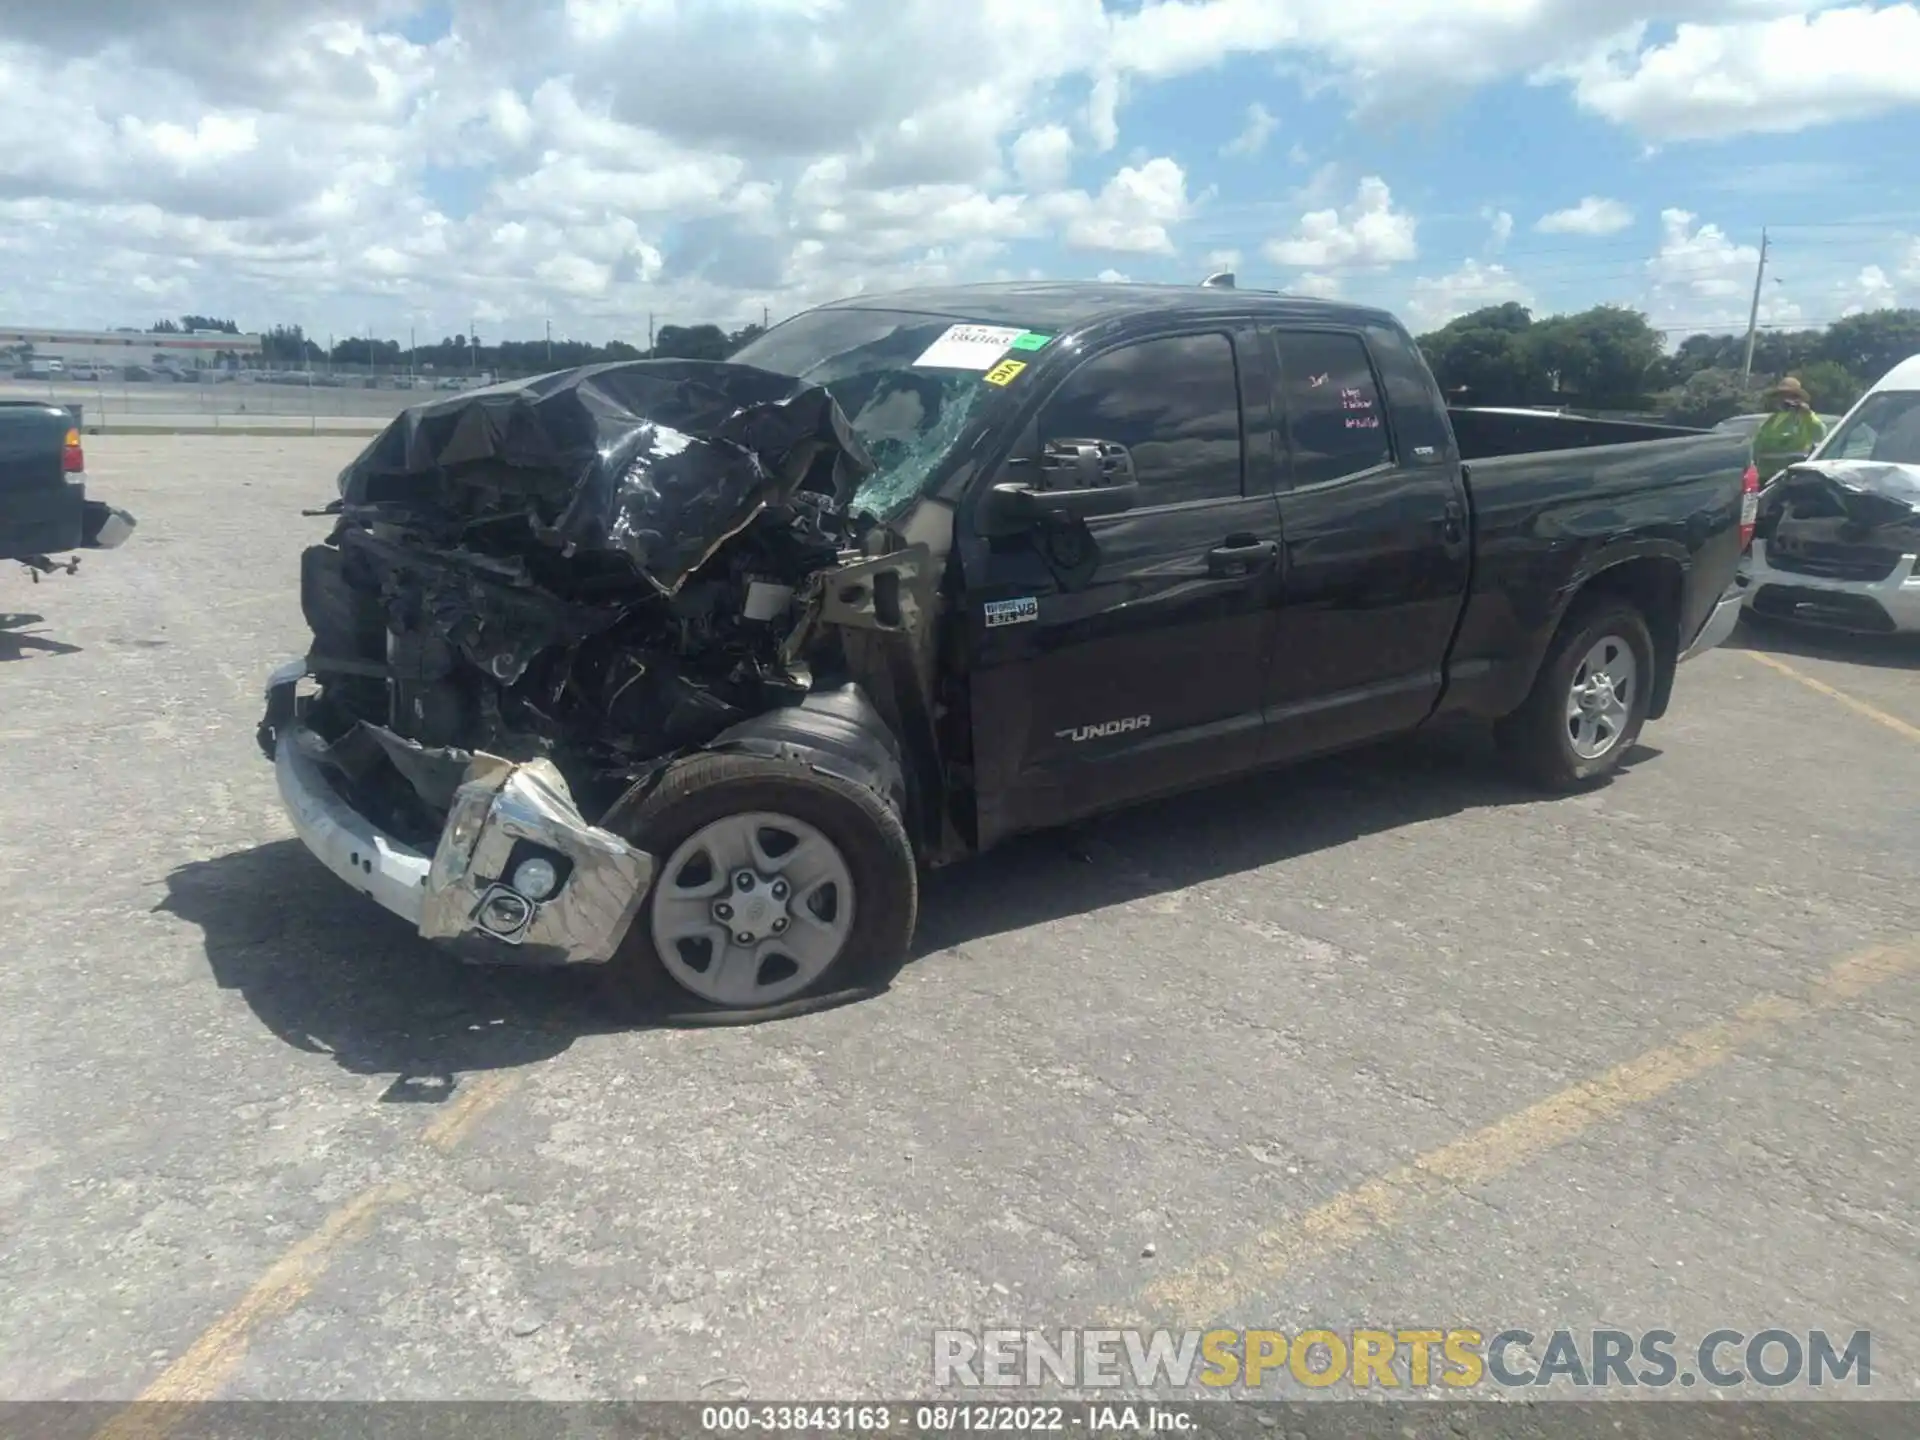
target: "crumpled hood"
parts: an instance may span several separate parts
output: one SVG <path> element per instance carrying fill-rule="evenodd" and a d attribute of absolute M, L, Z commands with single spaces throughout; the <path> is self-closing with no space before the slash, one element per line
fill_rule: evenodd
<path fill-rule="evenodd" d="M 1910 553 L 1920 551 L 1920 466 L 1874 461 L 1835 460 L 1803 462 L 1790 467 L 1766 490 L 1755 533 L 1771 543 L 1841 545 Z"/>
<path fill-rule="evenodd" d="M 671 596 L 726 542 L 765 509 L 806 488 L 829 496 L 843 510 L 874 463 L 831 394 L 818 386 L 778 373 L 726 362 L 654 360 L 584 366 L 440 398 L 404 410 L 339 476 L 344 507 L 381 505 L 461 536 L 473 526 L 525 522 L 539 539 L 564 554 L 600 552 L 620 555 L 660 594 Z"/>

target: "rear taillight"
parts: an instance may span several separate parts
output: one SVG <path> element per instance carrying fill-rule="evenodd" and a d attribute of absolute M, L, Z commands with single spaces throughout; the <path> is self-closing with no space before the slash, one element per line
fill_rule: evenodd
<path fill-rule="evenodd" d="M 1740 539 L 1743 552 L 1750 546 L 1756 528 L 1761 485 L 1757 467 L 1750 464 L 1743 473 L 1740 519 Z"/>
<path fill-rule="evenodd" d="M 85 473 L 85 460 L 80 430 L 76 427 L 68 430 L 64 438 L 61 462 L 63 473 Z"/>

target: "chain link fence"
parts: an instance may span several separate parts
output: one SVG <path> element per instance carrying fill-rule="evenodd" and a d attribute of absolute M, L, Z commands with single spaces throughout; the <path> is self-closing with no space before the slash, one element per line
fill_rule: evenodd
<path fill-rule="evenodd" d="M 109 369 L 77 363 L 54 375 L 24 375 L 17 370 L 0 379 L 0 399 L 28 399 L 81 407 L 87 429 L 107 430 L 163 422 L 180 429 L 219 428 L 248 421 L 308 422 L 306 429 L 376 429 L 408 406 L 432 397 L 520 376 L 517 372 L 424 373 L 401 368 L 320 363 L 309 369 L 241 368 L 168 371 L 143 365 Z"/>

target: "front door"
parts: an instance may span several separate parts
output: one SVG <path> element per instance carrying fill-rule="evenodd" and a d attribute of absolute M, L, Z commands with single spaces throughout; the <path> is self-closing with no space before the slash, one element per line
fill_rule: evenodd
<path fill-rule="evenodd" d="M 1042 827 L 1233 773 L 1255 763 L 1261 747 L 1262 695 L 1279 583 L 1279 521 L 1271 484 L 1271 411 L 1255 333 L 1231 326 L 1134 340 L 1091 354 L 1048 395 L 1012 459 L 1032 461 L 1050 440 L 1094 440 L 1126 446 L 1140 492 L 1134 509 L 1067 528 L 972 542 L 967 546 L 965 635 L 970 657 L 974 761 L 982 846 L 1013 832 Z M 1031 479 L 1031 464 L 1005 472 L 1008 478 Z"/>
<path fill-rule="evenodd" d="M 1266 682 L 1270 761 L 1326 752 L 1417 726 L 1430 714 L 1441 693 L 1445 659 L 1467 586 L 1471 546 L 1457 465 L 1406 465 L 1365 341 L 1356 331 L 1277 330 L 1278 408 L 1285 417 L 1289 459 L 1279 497 L 1286 548 L 1285 587 L 1274 657 Z"/>

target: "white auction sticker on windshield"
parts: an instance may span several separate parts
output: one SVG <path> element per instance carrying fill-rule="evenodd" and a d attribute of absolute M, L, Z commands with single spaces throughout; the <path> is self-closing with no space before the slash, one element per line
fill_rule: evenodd
<path fill-rule="evenodd" d="M 961 324 L 951 327 L 913 362 L 914 367 L 947 368 L 981 371 L 989 370 L 1025 331 L 1019 327 L 1001 327 Z"/>

